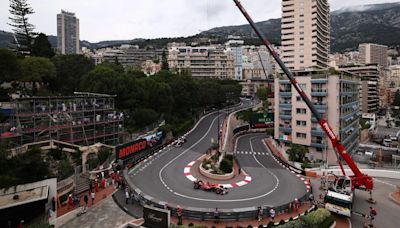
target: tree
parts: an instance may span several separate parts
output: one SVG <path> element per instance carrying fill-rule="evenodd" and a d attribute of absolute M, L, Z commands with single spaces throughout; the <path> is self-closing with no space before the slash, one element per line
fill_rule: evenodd
<path fill-rule="evenodd" d="M 290 148 L 287 151 L 289 155 L 289 160 L 299 162 L 303 162 L 306 155 L 309 151 L 308 148 L 302 145 L 292 144 Z"/>
<path fill-rule="evenodd" d="M 12 52 L 6 49 L 0 49 L 0 84 L 4 83 L 2 82 L 7 82 L 15 80 L 19 73 L 19 63 L 16 55 Z"/>
<path fill-rule="evenodd" d="M 270 88 L 268 87 L 259 87 L 257 90 L 256 95 L 263 103 L 263 108 L 267 113 L 269 108 L 269 103 L 268 98 L 269 96 L 272 92 Z"/>
<path fill-rule="evenodd" d="M 83 76 L 89 73 L 95 67 L 93 61 L 86 57 L 82 55 L 77 55 L 59 55 L 52 58 L 52 62 L 54 63 L 56 70 L 56 76 L 50 84 L 50 88 L 53 92 L 56 91 L 64 95 L 69 95 L 76 91 L 80 90 L 80 87 Z M 86 90 L 85 87 L 81 89 Z"/>
<path fill-rule="evenodd" d="M 395 96 L 393 104 L 395 106 L 400 106 L 400 90 L 397 90 L 395 94 Z"/>
<path fill-rule="evenodd" d="M 33 44 L 32 47 L 32 55 L 34 56 L 50 58 L 54 56 L 55 54 L 55 53 L 50 43 L 46 34 L 42 33 L 40 33 L 35 39 Z"/>
<path fill-rule="evenodd" d="M 169 69 L 169 67 L 167 55 L 165 50 L 163 50 L 162 55 L 162 61 L 161 70 L 165 70 L 168 71 Z"/>
<path fill-rule="evenodd" d="M 15 34 L 16 43 L 18 48 L 18 51 L 22 54 L 27 54 L 29 55 L 32 51 L 32 41 L 34 36 L 34 32 L 35 27 L 28 22 L 28 15 L 33 14 L 34 10 L 30 7 L 26 0 L 10 0 L 10 7 L 9 11 L 13 17 L 9 17 L 12 23 L 7 23 L 12 27 Z"/>
<path fill-rule="evenodd" d="M 35 95 L 37 91 L 36 87 L 36 83 L 39 83 L 47 85 L 50 82 L 55 78 L 56 73 L 54 65 L 49 59 L 42 57 L 30 57 L 22 60 L 21 67 L 21 79 L 20 79 L 23 83 L 28 82 L 32 83 L 32 93 Z"/>

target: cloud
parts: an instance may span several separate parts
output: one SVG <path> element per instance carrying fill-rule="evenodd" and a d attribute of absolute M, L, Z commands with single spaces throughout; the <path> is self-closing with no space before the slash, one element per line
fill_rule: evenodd
<path fill-rule="evenodd" d="M 93 42 L 103 40 L 142 38 L 171 37 L 194 35 L 200 31 L 220 26 L 244 24 L 247 22 L 231 0 L 112 0 L 27 0 L 36 13 L 28 19 L 36 26 L 36 30 L 47 34 L 56 35 L 56 15 L 62 9 L 76 13 L 80 21 L 80 38 Z M 255 21 L 260 21 L 280 17 L 281 11 L 281 0 L 240 0 Z M 331 9 L 335 10 L 345 6 L 375 3 L 382 3 L 386 0 L 354 0 L 350 1 L 336 0 L 330 0 Z M 12 31 L 7 24 L 9 13 L 9 0 L 0 0 L 0 30 Z"/>

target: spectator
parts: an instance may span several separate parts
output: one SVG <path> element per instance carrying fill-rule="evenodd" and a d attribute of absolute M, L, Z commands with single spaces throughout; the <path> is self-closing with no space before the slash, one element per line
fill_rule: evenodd
<path fill-rule="evenodd" d="M 85 194 L 84 197 L 85 207 L 88 208 L 88 202 L 89 198 L 87 194 Z"/>
<path fill-rule="evenodd" d="M 182 225 L 182 209 L 178 204 L 177 209 L 178 223 L 177 225 Z"/>
<path fill-rule="evenodd" d="M 129 192 L 126 188 L 125 193 L 125 197 L 126 201 L 125 201 L 127 205 L 130 197 Z"/>
<path fill-rule="evenodd" d="M 215 208 L 214 215 L 215 223 L 219 223 L 219 221 L 220 217 L 218 208 Z"/>
<path fill-rule="evenodd" d="M 92 205 L 94 205 L 95 197 L 95 193 L 93 190 L 91 193 L 92 203 Z"/>
<path fill-rule="evenodd" d="M 258 209 L 258 217 L 257 215 L 258 221 L 261 221 L 262 220 L 263 210 L 261 206 L 259 206 Z"/>
<path fill-rule="evenodd" d="M 68 207 L 67 208 L 69 209 L 74 206 L 73 197 L 72 199 L 72 195 L 71 193 L 68 197 L 67 203 Z"/>
<path fill-rule="evenodd" d="M 275 222 L 274 221 L 275 215 L 275 211 L 272 207 L 269 212 L 270 213 L 271 221 Z"/>

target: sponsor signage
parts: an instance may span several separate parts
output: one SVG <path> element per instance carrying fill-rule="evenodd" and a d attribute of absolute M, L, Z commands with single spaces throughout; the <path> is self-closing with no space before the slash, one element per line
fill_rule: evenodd
<path fill-rule="evenodd" d="M 168 228 L 170 224 L 170 211 L 145 205 L 143 209 L 143 217 L 145 222 L 144 222 L 143 226 L 149 228 Z"/>
<path fill-rule="evenodd" d="M 116 147 L 116 158 L 117 160 L 120 159 L 124 160 L 128 158 L 132 157 L 133 154 L 140 152 L 147 149 L 147 140 L 145 139 L 140 139 L 135 141 L 121 145 Z"/>
<path fill-rule="evenodd" d="M 251 122 L 251 128 L 262 128 L 273 127 L 274 125 L 274 114 L 272 113 L 266 113 L 268 114 L 262 113 L 253 113 L 251 117 L 250 124 Z"/>

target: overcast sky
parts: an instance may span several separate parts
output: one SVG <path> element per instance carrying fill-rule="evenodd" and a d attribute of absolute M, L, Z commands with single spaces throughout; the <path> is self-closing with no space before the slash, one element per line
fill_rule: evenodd
<path fill-rule="evenodd" d="M 30 22 L 36 26 L 36 31 L 56 36 L 56 15 L 62 9 L 75 13 L 80 20 L 80 39 L 95 42 L 103 40 L 109 40 L 143 38 L 172 37 L 193 35 L 201 31 L 219 26 L 243 24 L 247 22 L 235 6 L 232 0 L 27 0 L 36 13 L 29 18 Z M 256 22 L 273 18 L 279 18 L 281 13 L 281 0 L 242 0 L 243 5 Z M 331 10 L 335 10 L 344 7 L 356 5 L 376 3 L 399 2 L 391 0 L 330 0 Z M 11 27 L 7 25 L 9 15 L 9 0 L 0 0 L 0 30 L 11 31 Z"/>

